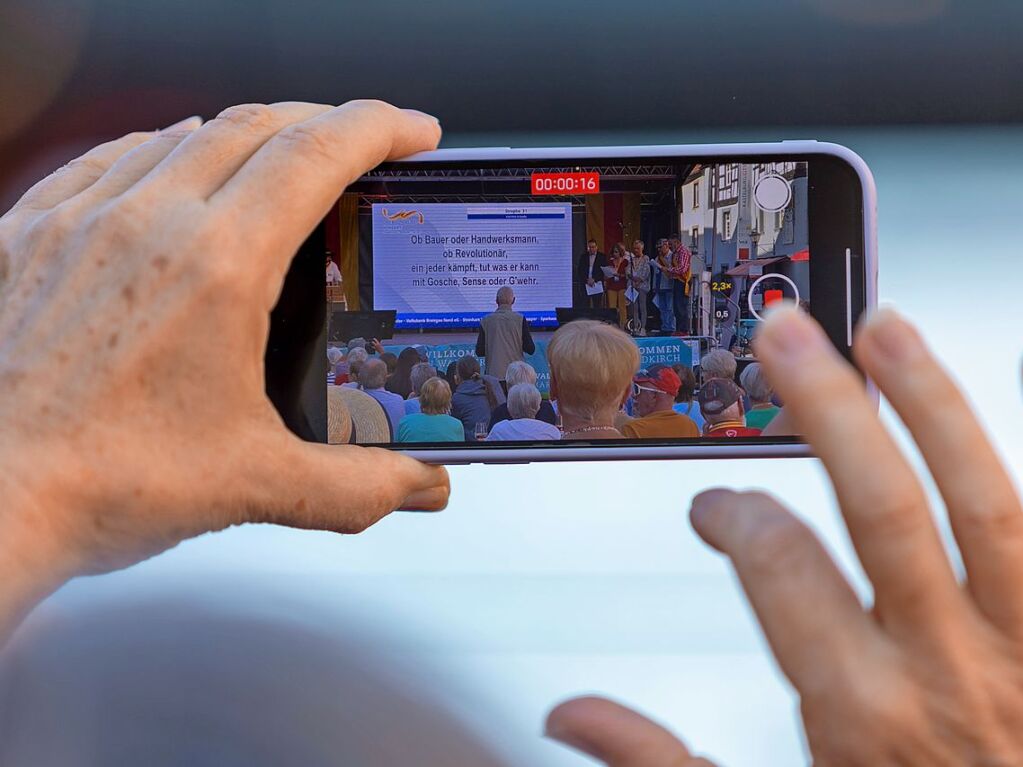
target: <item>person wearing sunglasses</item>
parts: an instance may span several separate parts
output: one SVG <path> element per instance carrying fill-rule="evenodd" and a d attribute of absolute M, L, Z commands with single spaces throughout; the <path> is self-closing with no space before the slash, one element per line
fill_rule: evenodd
<path fill-rule="evenodd" d="M 639 416 L 623 426 L 623 434 L 629 438 L 666 438 L 699 437 L 699 429 L 691 418 L 674 411 L 675 398 L 681 386 L 681 379 L 669 364 L 654 364 L 647 369 L 641 370 L 634 376 L 632 393 L 634 412 Z"/>

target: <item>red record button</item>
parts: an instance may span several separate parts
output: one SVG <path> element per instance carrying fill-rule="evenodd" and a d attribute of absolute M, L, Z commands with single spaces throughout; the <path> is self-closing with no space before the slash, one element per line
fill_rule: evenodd
<path fill-rule="evenodd" d="M 595 194 L 600 192 L 599 172 L 551 173 L 534 172 L 531 177 L 531 194 L 536 195 L 556 195 Z"/>

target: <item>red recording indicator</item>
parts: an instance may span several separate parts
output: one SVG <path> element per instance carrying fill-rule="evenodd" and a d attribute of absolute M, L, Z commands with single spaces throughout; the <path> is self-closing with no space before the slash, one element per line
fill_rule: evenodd
<path fill-rule="evenodd" d="M 531 177 L 531 194 L 536 195 L 560 195 L 595 194 L 600 192 L 600 180 L 598 172 L 550 173 L 544 173 L 534 172 Z"/>

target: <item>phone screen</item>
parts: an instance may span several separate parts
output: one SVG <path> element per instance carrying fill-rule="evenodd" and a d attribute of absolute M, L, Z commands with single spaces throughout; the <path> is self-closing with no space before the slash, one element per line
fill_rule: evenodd
<path fill-rule="evenodd" d="M 632 446 L 784 443 L 799 439 L 784 423 L 783 406 L 755 358 L 751 342 L 765 310 L 787 300 L 817 317 L 846 354 L 844 331 L 863 307 L 863 228 L 861 187 L 847 168 L 832 158 L 770 156 L 734 158 L 657 157 L 620 159 L 393 163 L 375 169 L 347 189 L 303 251 L 309 264 L 318 249 L 327 274 L 319 352 L 325 427 L 314 430 L 329 443 L 386 445 L 408 451 L 533 449 L 557 451 L 572 445 L 622 449 Z"/>

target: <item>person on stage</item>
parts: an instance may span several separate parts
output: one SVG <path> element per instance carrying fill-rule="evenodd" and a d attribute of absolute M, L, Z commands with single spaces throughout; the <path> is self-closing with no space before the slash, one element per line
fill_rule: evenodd
<path fill-rule="evenodd" d="M 330 251 L 326 251 L 326 284 L 330 285 L 339 284 L 342 282 L 342 275 L 337 264 L 333 259 L 333 255 Z"/>
<path fill-rule="evenodd" d="M 668 335 L 675 333 L 675 319 L 673 307 L 673 282 L 670 276 L 671 262 L 671 250 L 667 239 L 661 237 L 656 244 L 656 258 L 651 263 L 653 274 L 653 287 L 655 295 L 654 302 L 659 312 L 661 333 Z"/>
<path fill-rule="evenodd" d="M 617 310 L 619 326 L 624 329 L 626 325 L 626 305 L 625 292 L 627 285 L 627 271 L 629 267 L 629 260 L 623 243 L 616 243 L 611 250 L 609 267 L 614 270 L 613 274 L 604 278 L 604 286 L 607 299 L 607 306 Z"/>
<path fill-rule="evenodd" d="M 523 360 L 525 355 L 535 353 L 535 344 L 531 336 L 528 322 L 523 315 L 513 310 L 515 299 L 514 290 L 509 286 L 502 286 L 496 294 L 497 310 L 482 319 L 475 348 L 476 356 L 485 358 L 485 375 L 496 377 L 506 389 L 506 371 L 510 363 Z"/>
<path fill-rule="evenodd" d="M 587 308 L 600 308 L 604 306 L 604 297 L 603 292 L 592 294 L 587 294 L 587 288 L 592 289 L 603 280 L 602 267 L 607 265 L 606 255 L 598 251 L 596 239 L 591 239 L 587 241 L 586 251 L 580 257 L 577 263 L 576 280 L 580 298 L 580 305 Z"/>
<path fill-rule="evenodd" d="M 644 251 L 645 246 L 643 240 L 637 239 L 632 243 L 631 278 L 632 286 L 637 294 L 631 306 L 634 332 L 636 336 L 646 336 L 646 328 L 648 316 L 647 300 L 651 284 L 651 261 Z"/>
<path fill-rule="evenodd" d="M 680 335 L 691 335 L 690 286 L 692 255 L 688 248 L 682 243 L 679 235 L 673 235 L 669 240 L 671 267 L 669 273 L 673 281 L 673 307 L 676 320 L 675 327 Z"/>

